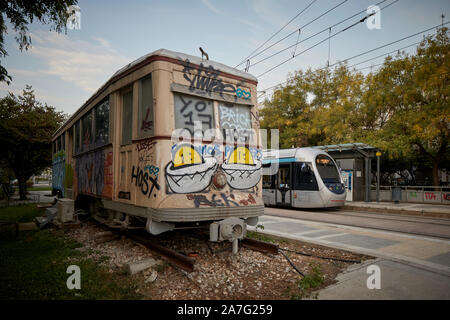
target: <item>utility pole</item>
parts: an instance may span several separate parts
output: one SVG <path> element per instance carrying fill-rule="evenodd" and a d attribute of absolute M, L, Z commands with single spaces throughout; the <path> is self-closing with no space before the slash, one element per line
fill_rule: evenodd
<path fill-rule="evenodd" d="M 377 162 L 377 176 L 376 193 L 376 201 L 379 202 L 379 196 L 380 178 L 380 160 L 381 152 L 377 151 L 379 152 L 376 152 Z"/>

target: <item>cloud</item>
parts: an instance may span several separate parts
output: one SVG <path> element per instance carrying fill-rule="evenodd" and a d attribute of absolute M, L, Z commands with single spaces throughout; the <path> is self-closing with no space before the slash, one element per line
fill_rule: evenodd
<path fill-rule="evenodd" d="M 33 46 L 30 50 L 30 54 L 39 58 L 45 64 L 45 69 L 39 71 L 39 72 L 57 77 L 76 86 L 89 93 L 93 93 L 116 71 L 131 61 L 129 59 L 121 55 L 114 50 L 106 39 L 98 38 L 92 38 L 93 42 L 70 39 L 67 35 L 59 34 L 52 32 L 37 32 L 32 34 Z"/>
<path fill-rule="evenodd" d="M 210 0 L 202 0 L 203 4 L 209 8 L 210 10 L 219 15 L 223 15 L 224 17 L 224 13 L 219 10 L 208 1 Z"/>

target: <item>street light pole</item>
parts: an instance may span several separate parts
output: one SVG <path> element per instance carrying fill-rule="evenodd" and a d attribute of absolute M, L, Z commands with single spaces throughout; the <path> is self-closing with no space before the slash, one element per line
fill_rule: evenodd
<path fill-rule="evenodd" d="M 376 152 L 377 160 L 377 176 L 376 193 L 376 201 L 379 202 L 379 195 L 380 177 L 380 160 L 381 152 L 377 151 L 379 152 Z"/>

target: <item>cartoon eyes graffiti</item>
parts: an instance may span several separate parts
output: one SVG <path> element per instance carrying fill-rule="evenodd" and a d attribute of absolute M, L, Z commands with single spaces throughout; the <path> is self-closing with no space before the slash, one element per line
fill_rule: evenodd
<path fill-rule="evenodd" d="M 260 160 L 254 159 L 251 153 L 248 148 L 244 147 L 236 147 L 230 154 L 226 162 L 222 164 L 222 168 L 226 175 L 228 183 L 232 188 L 237 189 L 248 189 L 256 185 L 259 181 L 261 177 L 261 168 L 262 164 Z"/>
<path fill-rule="evenodd" d="M 213 175 L 217 167 L 217 160 L 213 157 L 204 158 L 196 151 L 192 145 L 186 144 L 182 144 L 175 149 L 172 155 L 172 161 L 168 163 L 165 169 L 166 173 L 166 180 L 169 187 L 174 193 L 190 193 L 202 191 L 209 186 Z"/>
<path fill-rule="evenodd" d="M 218 166 L 216 158 L 212 157 L 203 157 L 191 144 L 183 144 L 176 147 L 172 155 L 172 159 L 165 168 L 167 184 L 173 193 L 189 193 L 200 192 L 204 190 L 209 186 Z M 226 161 L 221 166 L 230 187 L 242 190 L 254 187 L 259 181 L 261 177 L 261 170 L 262 164 L 260 160 L 254 158 L 248 148 L 244 147 L 236 147 L 230 154 Z"/>

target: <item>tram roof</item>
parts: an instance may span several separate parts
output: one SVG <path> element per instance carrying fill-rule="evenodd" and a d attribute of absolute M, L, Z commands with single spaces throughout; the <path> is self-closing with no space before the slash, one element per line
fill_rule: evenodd
<path fill-rule="evenodd" d="M 179 52 L 177 52 L 165 49 L 159 49 L 141 57 L 135 60 L 117 71 L 113 76 L 113 77 L 124 72 L 125 72 L 149 58 L 153 56 L 167 57 L 168 58 L 175 59 L 179 61 L 183 61 L 189 60 L 190 63 L 198 65 L 203 64 L 203 66 L 208 67 L 210 66 L 217 70 L 217 69 L 222 72 L 238 76 L 245 79 L 257 82 L 257 78 L 251 74 L 241 71 L 237 69 L 223 64 L 212 60 L 205 60 L 199 57 Z"/>
<path fill-rule="evenodd" d="M 378 150 L 377 148 L 367 144 L 363 143 L 349 143 L 345 144 L 337 144 L 331 145 L 315 146 L 311 148 L 319 149 L 323 150 L 327 152 L 338 151 L 354 151 L 361 150 L 365 151 L 374 150 Z"/>
<path fill-rule="evenodd" d="M 234 76 L 257 83 L 257 78 L 250 74 L 228 66 L 221 63 L 210 60 L 205 60 L 199 57 L 187 54 L 164 49 L 158 49 L 131 62 L 117 71 L 96 91 L 92 95 L 88 100 L 84 102 L 82 106 L 63 123 L 55 132 L 53 136 L 57 135 L 65 125 L 69 123 L 76 117 L 98 96 L 105 91 L 108 86 L 133 71 L 133 70 L 151 62 L 155 60 L 154 57 L 162 59 L 166 58 L 167 61 L 181 64 L 189 60 L 190 63 L 194 65 L 202 65 L 206 68 L 211 67 L 221 72 L 219 73 L 224 73 L 224 76 L 229 75 Z"/>

